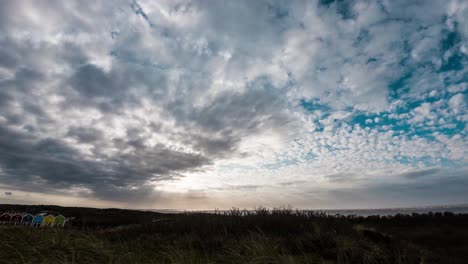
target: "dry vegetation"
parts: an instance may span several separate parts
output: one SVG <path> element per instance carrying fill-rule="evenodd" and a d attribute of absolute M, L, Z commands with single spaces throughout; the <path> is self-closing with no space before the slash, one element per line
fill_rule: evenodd
<path fill-rule="evenodd" d="M 60 211 L 68 216 L 74 216 L 75 220 L 66 229 L 52 228 L 35 229 L 27 227 L 0 226 L 0 263 L 266 263 L 466 263 L 465 255 L 468 250 L 468 215 L 432 214 L 388 217 L 384 218 L 376 217 L 361 218 L 357 217 L 334 217 L 305 211 L 297 211 L 286 208 L 271 211 L 261 208 L 255 211 L 242 211 L 235 209 L 225 213 L 209 214 L 189 214 L 167 215 L 150 212 L 111 209 L 104 210 L 81 208 L 31 207 L 27 210 L 45 210 Z M 160 219 L 154 223 L 150 222 L 152 218 Z"/>

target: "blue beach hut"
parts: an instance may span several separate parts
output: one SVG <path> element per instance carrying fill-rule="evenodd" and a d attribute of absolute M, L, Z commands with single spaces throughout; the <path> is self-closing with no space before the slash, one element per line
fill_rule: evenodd
<path fill-rule="evenodd" d="M 40 227 L 42 224 L 44 220 L 44 216 L 40 214 L 35 216 L 34 217 L 32 221 L 32 226 L 35 227 Z"/>

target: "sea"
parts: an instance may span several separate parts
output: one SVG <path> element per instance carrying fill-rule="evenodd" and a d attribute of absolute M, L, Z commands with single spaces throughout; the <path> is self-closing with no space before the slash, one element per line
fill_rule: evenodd
<path fill-rule="evenodd" d="M 460 205 L 451 205 L 431 206 L 419 207 L 397 208 L 366 209 L 299 209 L 308 211 L 321 212 L 330 215 L 343 215 L 347 216 L 351 215 L 362 216 L 391 216 L 399 214 L 404 214 L 409 215 L 414 213 L 419 214 L 428 213 L 430 212 L 435 213 L 439 213 L 450 212 L 456 214 L 468 214 L 468 204 L 464 204 Z M 190 210 L 156 209 L 152 209 L 147 211 L 153 211 L 163 213 L 175 214 L 180 213 L 214 213 L 216 210 Z M 218 212 L 226 212 L 230 210 L 218 210 Z"/>

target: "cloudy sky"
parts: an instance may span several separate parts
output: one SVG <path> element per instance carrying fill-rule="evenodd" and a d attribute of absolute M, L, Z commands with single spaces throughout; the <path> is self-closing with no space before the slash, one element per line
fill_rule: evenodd
<path fill-rule="evenodd" d="M 301 208 L 366 208 L 468 203 L 468 105 L 468 2 L 461 0 L 397 0 L 219 1 L 215 0 L 81 1 L 5 1 L 0 1 L 0 203 L 39 203 L 104 207 L 211 209 L 218 208 L 290 205 Z"/>

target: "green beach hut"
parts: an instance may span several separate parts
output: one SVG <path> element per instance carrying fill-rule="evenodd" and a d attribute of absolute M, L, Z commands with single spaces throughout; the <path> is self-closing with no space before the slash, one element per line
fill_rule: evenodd
<path fill-rule="evenodd" d="M 63 227 L 65 224 L 66 219 L 63 215 L 59 215 L 55 217 L 54 225 L 58 227 Z"/>

